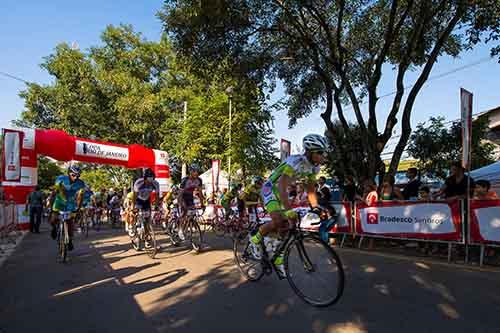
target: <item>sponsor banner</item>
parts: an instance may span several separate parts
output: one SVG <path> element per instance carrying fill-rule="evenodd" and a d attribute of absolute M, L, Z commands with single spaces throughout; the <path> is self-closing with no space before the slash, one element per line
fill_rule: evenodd
<path fill-rule="evenodd" d="M 219 184 L 220 164 L 220 160 L 212 160 L 212 192 L 216 192 L 219 188 Z"/>
<path fill-rule="evenodd" d="M 80 159 L 78 158 L 84 157 L 86 161 L 100 163 L 101 159 L 114 160 L 120 161 L 127 162 L 129 158 L 129 151 L 127 147 L 107 144 L 104 144 L 76 139 L 75 142 L 75 159 Z"/>
<path fill-rule="evenodd" d="M 25 166 L 21 167 L 21 173 L 20 180 L 18 181 L 4 181 L 3 180 L 2 185 L 7 186 L 28 186 L 32 187 L 38 185 L 37 168 L 31 167 L 23 167 Z"/>
<path fill-rule="evenodd" d="M 163 193 L 161 194 L 168 192 L 170 189 L 170 183 L 168 179 L 166 178 L 154 178 L 158 181 L 159 185 L 160 193 Z"/>
<path fill-rule="evenodd" d="M 291 142 L 285 139 L 281 139 L 280 146 L 280 157 L 281 161 L 283 161 L 287 159 L 290 156 L 291 152 Z"/>
<path fill-rule="evenodd" d="M 156 180 L 165 179 L 165 180 L 169 178 L 170 178 L 170 174 L 168 166 L 164 165 L 154 165 L 153 170 L 155 174 Z"/>
<path fill-rule="evenodd" d="M 472 108 L 473 94 L 466 90 L 462 88 L 460 89 L 461 111 L 461 116 L 462 138 L 462 166 L 468 171 L 470 167 L 470 156 L 472 129 Z"/>
<path fill-rule="evenodd" d="M 4 181 L 20 181 L 21 175 L 21 152 L 22 132 L 5 129 L 3 131 L 3 173 L 2 171 Z"/>
<path fill-rule="evenodd" d="M 337 223 L 328 231 L 331 233 L 352 233 L 352 213 L 351 204 L 348 202 L 338 202 L 333 205 L 335 208 L 337 215 Z M 301 228 L 313 231 L 318 231 L 320 226 L 316 224 L 312 225 L 307 225 L 307 223 L 313 221 L 309 219 L 303 219 L 301 223 Z M 293 209 L 297 211 L 302 215 L 304 215 L 308 213 L 310 209 L 309 207 L 298 207 Z"/>
<path fill-rule="evenodd" d="M 169 156 L 167 152 L 159 150 L 153 149 L 154 154 L 155 158 L 155 165 L 163 165 L 168 167 L 169 165 Z"/>
<path fill-rule="evenodd" d="M 338 217 L 337 222 L 329 231 L 331 233 L 352 233 L 352 211 L 351 206 L 349 202 L 344 203 L 340 202 L 335 204 L 335 208 L 337 212 Z M 301 221 L 301 228 L 306 230 L 315 231 L 319 231 L 319 225 L 315 219 L 303 218 Z M 266 212 L 262 206 L 257 206 L 257 214 L 261 223 L 266 223 L 271 221 L 270 215 Z M 303 207 L 297 206 L 293 208 L 299 215 L 304 217 L 311 209 L 307 206 Z"/>
<path fill-rule="evenodd" d="M 462 231 L 460 201 L 450 203 L 446 202 L 379 202 L 372 206 L 368 206 L 364 204 L 360 204 L 356 206 L 356 233 L 363 235 L 375 235 L 402 238 L 412 238 L 451 241 L 462 241 Z"/>
<path fill-rule="evenodd" d="M 17 214 L 16 215 L 17 219 L 17 223 L 20 224 L 29 223 L 29 213 L 26 209 L 26 205 L 22 204 L 17 204 L 19 205 L 16 205 Z"/>
<path fill-rule="evenodd" d="M 334 206 L 338 216 L 337 224 L 333 226 L 330 232 L 337 233 L 352 233 L 352 212 L 351 203 L 347 202 L 342 203 L 335 203 Z"/>
<path fill-rule="evenodd" d="M 470 227 L 470 243 L 493 244 L 500 244 L 500 200 L 483 200 L 485 201 L 472 200 L 470 207 L 471 214 Z"/>
<path fill-rule="evenodd" d="M 209 206 L 208 204 L 203 214 L 203 218 L 210 220 L 215 219 L 218 214 L 219 219 L 224 217 L 224 209 L 222 206 L 218 205 L 210 204 Z"/>
<path fill-rule="evenodd" d="M 24 132 L 22 148 L 25 149 L 30 150 L 34 150 L 35 148 L 35 129 L 26 128 L 22 128 L 23 134 Z"/>
<path fill-rule="evenodd" d="M 22 148 L 24 149 L 21 149 L 21 167 L 32 167 L 36 168 L 38 164 L 37 158 L 37 154 L 35 150 L 27 149 Z"/>

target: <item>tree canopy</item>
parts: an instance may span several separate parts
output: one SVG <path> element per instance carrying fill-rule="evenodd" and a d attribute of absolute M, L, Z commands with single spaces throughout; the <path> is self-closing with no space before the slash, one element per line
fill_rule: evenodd
<path fill-rule="evenodd" d="M 102 44 L 85 51 L 74 49 L 65 43 L 57 45 L 53 53 L 46 57 L 41 65 L 55 80 L 47 85 L 31 84 L 20 94 L 25 101 L 25 110 L 17 124 L 26 126 L 61 129 L 78 136 L 126 144 L 140 143 L 150 147 L 165 150 L 183 162 L 199 161 L 207 166 L 210 158 L 219 158 L 226 161 L 230 153 L 236 165 L 258 174 L 273 163 L 273 139 L 270 125 L 272 118 L 270 111 L 266 108 L 261 90 L 253 81 L 237 77 L 224 69 L 224 62 L 219 62 L 207 68 L 205 72 L 192 70 L 190 59 L 177 54 L 176 50 L 165 34 L 157 41 L 147 41 L 129 25 L 107 26 L 101 36 Z M 232 126 L 232 150 L 228 146 L 228 95 L 224 92 L 229 85 L 234 86 L 233 104 L 235 109 Z M 183 103 L 187 101 L 187 111 L 184 117 Z"/>
<path fill-rule="evenodd" d="M 412 134 L 410 143 L 408 147 L 408 153 L 414 158 L 418 160 L 418 167 L 424 171 L 438 176 L 444 178 L 450 167 L 451 162 L 461 160 L 462 153 L 461 140 L 461 123 L 457 121 L 452 123 L 450 127 L 446 125 L 443 117 L 431 117 L 427 123 L 422 123 L 418 124 L 416 131 Z M 471 168 L 474 169 L 485 166 L 494 162 L 494 145 L 486 141 L 488 126 L 488 118 L 479 118 L 473 122 L 471 146 Z"/>
<path fill-rule="evenodd" d="M 343 150 L 344 142 L 348 142 L 361 131 L 361 148 L 366 159 L 366 176 L 373 177 L 377 171 L 384 172 L 385 168 L 380 156 L 396 128 L 396 124 L 401 120 L 401 135 L 391 161 L 390 172 L 394 173 L 411 134 L 411 115 L 414 103 L 438 58 L 443 55 L 457 56 L 462 51 L 482 41 L 498 41 L 500 4 L 497 0 L 466 1 L 430 0 L 417 1 L 409 0 L 346 1 L 314 0 L 218 0 L 214 1 L 180 0 L 167 0 L 159 16 L 164 22 L 165 31 L 182 54 L 190 57 L 197 68 L 205 68 L 214 62 L 231 59 L 231 70 L 251 79 L 266 87 L 272 87 L 277 79 L 283 82 L 287 96 L 284 107 L 288 112 L 291 127 L 301 118 L 306 117 L 319 108 L 330 138 L 337 140 L 334 144 L 342 156 L 349 153 Z M 377 89 L 381 81 L 383 65 L 390 65 L 397 75 L 394 84 L 396 91 L 388 115 L 383 120 L 377 104 L 380 97 Z M 410 87 L 405 87 L 405 76 L 410 71 L 417 71 L 417 81 Z M 355 125 L 348 122 L 347 103 L 351 105 Z M 334 135 L 336 119 L 342 127 L 342 136 Z M 364 115 L 362 105 L 367 101 L 367 111 Z"/>

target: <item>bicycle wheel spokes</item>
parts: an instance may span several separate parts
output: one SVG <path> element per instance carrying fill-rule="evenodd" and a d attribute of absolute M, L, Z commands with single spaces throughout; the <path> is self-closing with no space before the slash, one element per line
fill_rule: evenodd
<path fill-rule="evenodd" d="M 190 241 L 192 245 L 193 250 L 197 253 L 201 252 L 202 244 L 202 235 L 200 227 L 197 222 L 193 219 L 189 219 L 187 226 L 185 228 L 185 232 L 184 232 L 186 239 Z"/>
<path fill-rule="evenodd" d="M 145 226 L 145 249 L 148 255 L 153 259 L 155 256 L 157 252 L 157 248 L 155 236 L 154 232 L 154 228 L 153 228 L 151 223 L 147 223 Z"/>
<path fill-rule="evenodd" d="M 243 276 L 250 281 L 257 281 L 261 279 L 264 274 L 264 270 L 260 261 L 253 258 L 249 251 L 249 241 L 248 232 L 246 233 L 242 233 L 238 235 L 234 238 L 233 243 L 233 249 L 235 262 Z"/>
<path fill-rule="evenodd" d="M 307 236 L 300 240 L 296 240 L 289 246 L 285 255 L 285 268 L 287 272 L 287 279 L 294 292 L 306 302 L 314 306 L 321 307 L 331 305 L 338 301 L 343 293 L 344 285 L 344 273 L 341 261 L 332 248 L 314 236 Z"/>
<path fill-rule="evenodd" d="M 58 244 L 60 260 L 64 263 L 67 259 L 67 253 L 66 234 L 66 224 L 64 223 L 60 223 L 58 240 Z"/>

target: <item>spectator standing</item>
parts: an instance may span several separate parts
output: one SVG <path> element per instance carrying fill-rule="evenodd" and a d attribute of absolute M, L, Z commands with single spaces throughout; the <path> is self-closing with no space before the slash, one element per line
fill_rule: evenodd
<path fill-rule="evenodd" d="M 409 168 L 407 171 L 406 176 L 407 176 L 409 180 L 407 184 L 405 186 L 402 192 L 402 193 L 404 200 L 415 200 L 418 198 L 419 190 L 421 183 L 419 179 L 417 178 L 418 174 L 418 170 L 415 168 Z"/>
<path fill-rule="evenodd" d="M 394 187 L 395 180 L 394 176 L 390 175 L 386 175 L 383 180 L 382 187 L 380 195 L 380 199 L 385 201 L 396 200 L 401 200 L 403 199 L 403 195 L 401 193 L 398 189 Z"/>
<path fill-rule="evenodd" d="M 361 201 L 370 206 L 374 205 L 378 200 L 377 186 L 376 185 L 374 181 L 370 179 L 368 179 L 364 181 L 363 188 L 363 194 L 362 196 L 356 195 L 356 200 Z"/>
<path fill-rule="evenodd" d="M 465 171 L 460 162 L 455 162 L 451 164 L 450 172 L 450 176 L 446 179 L 445 183 L 441 189 L 436 193 L 436 197 L 444 196 L 445 199 L 450 200 L 461 199 L 465 199 L 467 195 L 467 188 L 469 177 L 465 175 Z M 470 183 L 471 189 L 474 188 L 474 183 L 473 179 L 470 179 Z"/>
<path fill-rule="evenodd" d="M 356 197 L 356 185 L 355 185 L 353 176 L 349 175 L 347 175 L 345 179 L 345 181 L 343 191 L 343 200 L 345 201 L 354 202 Z"/>
<path fill-rule="evenodd" d="M 331 194 L 330 189 L 326 183 L 326 179 L 324 176 L 320 176 L 318 180 L 318 184 L 317 191 L 318 201 L 319 205 L 327 208 L 331 199 Z"/>
<path fill-rule="evenodd" d="M 339 175 L 334 175 L 333 180 L 331 191 L 331 195 L 330 200 L 334 202 L 340 202 L 342 199 L 342 190 L 340 184 L 340 178 L 337 176 Z"/>
<path fill-rule="evenodd" d="M 298 184 L 297 187 L 297 194 L 292 202 L 292 204 L 297 206 L 304 207 L 309 205 L 307 192 L 306 192 L 303 184 Z"/>
<path fill-rule="evenodd" d="M 291 184 L 290 186 L 289 184 L 287 191 L 288 191 L 289 201 L 292 202 L 294 201 L 296 196 L 297 196 L 297 186 L 295 184 Z"/>
<path fill-rule="evenodd" d="M 40 190 L 39 186 L 36 186 L 35 190 L 28 195 L 26 203 L 26 209 L 29 213 L 30 223 L 30 232 L 35 233 L 40 233 L 39 229 L 40 227 L 42 217 L 43 209 L 44 198 L 43 194 Z"/>
<path fill-rule="evenodd" d="M 493 200 L 497 199 L 497 195 L 496 192 L 490 191 L 490 189 L 491 185 L 489 181 L 485 180 L 477 180 L 479 181 L 475 182 L 473 199 L 478 200 Z"/>
<path fill-rule="evenodd" d="M 431 200 L 430 189 L 428 186 L 421 186 L 419 189 L 418 196 L 418 200 L 421 201 L 429 201 Z"/>

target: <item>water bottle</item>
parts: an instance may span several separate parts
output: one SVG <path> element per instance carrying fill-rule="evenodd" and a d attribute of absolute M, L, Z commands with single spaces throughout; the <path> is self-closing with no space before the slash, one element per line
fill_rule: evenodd
<path fill-rule="evenodd" d="M 263 238 L 265 248 L 268 255 L 268 258 L 272 258 L 275 253 L 278 249 L 281 242 L 280 240 L 274 237 L 267 237 L 267 236 Z"/>

